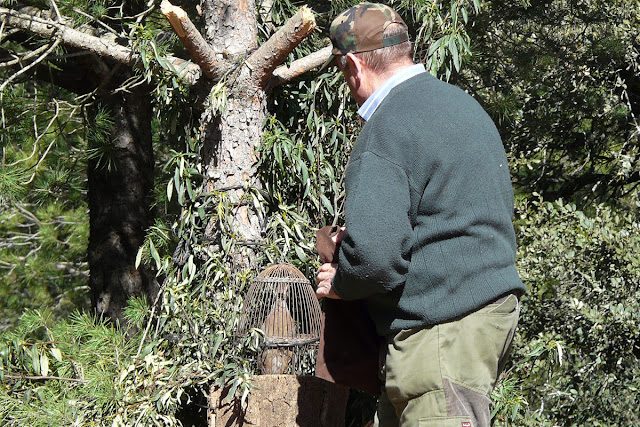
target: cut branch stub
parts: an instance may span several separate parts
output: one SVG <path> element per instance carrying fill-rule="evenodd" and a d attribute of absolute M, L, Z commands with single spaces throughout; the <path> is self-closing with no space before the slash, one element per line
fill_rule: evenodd
<path fill-rule="evenodd" d="M 271 87 L 275 87 L 285 83 L 313 69 L 321 66 L 326 62 L 330 55 L 332 50 L 331 46 L 326 47 L 294 61 L 288 66 L 284 65 L 280 66 L 273 71 L 272 76 L 269 80 L 268 85 Z"/>
<path fill-rule="evenodd" d="M 205 75 L 210 79 L 217 80 L 224 74 L 224 69 L 220 65 L 216 58 L 216 54 L 193 24 L 184 10 L 177 6 L 172 5 L 168 0 L 163 0 L 161 4 L 161 12 L 169 21 L 172 27 L 187 50 L 190 56 L 193 60 L 202 70 Z"/>
<path fill-rule="evenodd" d="M 250 55 L 247 60 L 247 66 L 254 72 L 253 76 L 263 87 L 275 68 L 280 65 L 299 43 L 311 33 L 316 26 L 315 18 L 312 11 L 308 7 L 304 6 L 291 18 L 257 50 Z"/>

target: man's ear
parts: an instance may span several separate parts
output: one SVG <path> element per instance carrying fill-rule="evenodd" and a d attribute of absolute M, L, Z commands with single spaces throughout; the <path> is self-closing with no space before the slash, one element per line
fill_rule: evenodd
<path fill-rule="evenodd" d="M 353 76 L 360 80 L 362 71 L 363 65 L 362 61 L 352 53 L 347 53 L 346 55 L 347 63 L 347 67 L 349 67 L 351 72 Z"/>
<path fill-rule="evenodd" d="M 357 102 L 359 102 L 357 93 L 359 92 L 360 88 L 363 83 L 364 76 L 363 72 L 364 65 L 362 61 L 356 56 L 352 53 L 347 53 L 346 57 L 347 61 L 347 66 L 349 73 L 348 77 L 349 81 L 349 85 L 352 91 Z"/>

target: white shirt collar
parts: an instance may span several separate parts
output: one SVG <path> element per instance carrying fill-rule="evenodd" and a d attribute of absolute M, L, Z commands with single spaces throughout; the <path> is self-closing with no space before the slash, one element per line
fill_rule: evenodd
<path fill-rule="evenodd" d="M 396 86 L 414 76 L 421 73 L 426 72 L 424 65 L 420 63 L 402 69 L 389 78 L 381 85 L 373 93 L 358 110 L 358 113 L 365 121 L 368 120 L 391 90 Z"/>

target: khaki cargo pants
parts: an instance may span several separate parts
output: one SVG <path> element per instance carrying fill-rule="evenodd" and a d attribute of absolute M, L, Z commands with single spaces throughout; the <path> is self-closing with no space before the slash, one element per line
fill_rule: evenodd
<path fill-rule="evenodd" d="M 490 425 L 490 395 L 501 372 L 512 341 L 519 316 L 520 306 L 516 295 L 508 295 L 462 318 L 439 325 L 402 331 L 389 338 L 386 347 L 386 354 L 382 351 L 381 377 L 384 385 L 373 427 L 485 427 Z"/>

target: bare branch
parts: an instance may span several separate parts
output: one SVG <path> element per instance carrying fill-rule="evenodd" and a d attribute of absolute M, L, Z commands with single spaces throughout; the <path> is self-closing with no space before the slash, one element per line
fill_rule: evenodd
<path fill-rule="evenodd" d="M 285 59 L 302 40 L 309 35 L 316 26 L 315 18 L 312 11 L 308 7 L 304 6 L 291 18 L 272 36 L 257 50 L 250 55 L 246 62 L 247 66 L 254 72 L 254 76 L 264 85 L 275 68 L 282 63 Z"/>
<path fill-rule="evenodd" d="M 16 375 L 12 375 L 4 374 L 3 376 L 8 379 L 23 380 L 37 381 L 48 380 L 55 380 L 62 381 L 75 382 L 83 384 L 88 384 L 89 382 L 88 380 L 84 380 L 73 378 L 69 378 L 54 376 L 34 376 Z"/>
<path fill-rule="evenodd" d="M 3 22 L 10 27 L 20 28 L 47 38 L 52 38 L 56 35 L 61 39 L 64 44 L 70 46 L 91 51 L 100 55 L 114 60 L 127 65 L 133 65 L 136 59 L 132 54 L 131 50 L 125 47 L 109 41 L 93 36 L 84 33 L 51 20 L 39 18 L 38 17 L 17 12 L 12 10 L 0 7 L 0 16 Z"/>
<path fill-rule="evenodd" d="M 173 6 L 168 0 L 163 0 L 161 4 L 161 12 L 169 21 L 172 27 L 187 50 L 190 56 L 193 60 L 202 70 L 207 77 L 214 80 L 218 79 L 223 75 L 225 70 L 220 66 L 216 58 L 216 54 L 193 24 L 184 10 L 177 6 Z"/>
<path fill-rule="evenodd" d="M 59 107 L 58 102 L 54 100 L 56 104 L 56 110 L 53 118 L 49 122 L 43 133 L 38 135 L 37 124 L 36 116 L 34 115 L 33 119 L 34 125 L 34 135 L 36 138 L 33 144 L 33 150 L 31 154 L 27 157 L 18 160 L 10 164 L 9 166 L 13 167 L 23 162 L 29 161 L 34 157 L 38 150 L 39 146 L 39 142 L 42 137 L 46 135 L 48 131 L 58 117 L 59 111 Z M 30 183 L 35 175 L 35 171 L 34 174 L 29 181 Z M 42 159 L 38 162 L 38 166 L 41 163 Z M 36 166 L 36 172 L 38 167 Z M 55 141 L 55 137 L 53 140 Z M 1 100 L 1 94 L 0 97 Z"/>
<path fill-rule="evenodd" d="M 95 17 L 75 7 L 73 8 L 74 12 L 78 13 L 90 19 L 91 22 L 95 22 L 99 25 L 104 28 L 108 31 L 116 36 L 120 35 L 112 28 L 101 21 Z"/>
<path fill-rule="evenodd" d="M 31 212 L 25 208 L 20 204 L 15 204 L 15 207 L 21 212 L 23 217 L 29 219 L 39 226 L 40 224 L 40 220 Z"/>
<path fill-rule="evenodd" d="M 88 277 L 90 276 L 87 262 L 86 263 L 59 262 L 55 266 L 59 270 L 63 270 L 69 273 L 67 277 Z M 84 269 L 79 269 L 79 267 L 84 267 Z"/>
<path fill-rule="evenodd" d="M 277 68 L 273 71 L 273 75 L 269 80 L 268 86 L 273 87 L 278 86 L 287 82 L 307 72 L 324 64 L 331 54 L 332 47 L 328 46 L 300 59 L 294 61 L 288 66 L 284 65 Z"/>
<path fill-rule="evenodd" d="M 17 56 L 15 59 L 4 62 L 0 62 L 0 68 L 9 67 L 13 66 L 19 63 L 28 61 L 32 58 L 37 56 L 49 48 L 49 45 L 44 45 L 39 48 L 33 51 L 28 52 L 23 56 Z"/>
<path fill-rule="evenodd" d="M 61 41 L 60 39 L 55 39 L 57 40 L 52 41 L 48 49 L 38 58 L 33 62 L 21 69 L 17 72 L 4 81 L 2 85 L 0 85 L 0 98 L 6 86 L 18 77 L 37 65 L 37 64 L 41 62 L 59 45 Z"/>
<path fill-rule="evenodd" d="M 54 10 L 56 14 L 58 21 L 62 21 L 62 17 L 57 6 L 57 5 L 54 0 L 50 0 L 50 4 L 51 3 Z"/>
<path fill-rule="evenodd" d="M 39 167 L 47 156 L 51 148 L 54 144 L 56 142 L 56 138 L 52 138 L 52 140 L 42 156 L 39 160 L 35 166 L 32 174 L 29 180 L 22 183 L 22 185 L 27 185 L 31 183 L 34 179 L 37 173 Z M 36 143 L 34 143 L 34 146 L 38 146 L 37 141 L 48 132 L 48 130 L 52 123 L 58 118 L 59 110 L 59 106 L 56 101 L 56 109 L 54 117 L 52 118 L 44 132 L 41 135 L 37 137 Z M 75 111 L 71 113 L 73 115 Z"/>
<path fill-rule="evenodd" d="M 21 13 L 0 6 L 0 20 L 9 27 L 22 29 L 46 38 L 52 38 L 56 37 L 65 45 L 90 51 L 96 54 L 126 65 L 134 66 L 138 57 L 131 49 L 101 37 L 97 37 L 84 33 L 52 20 L 39 18 L 33 15 Z M 194 83 L 202 73 L 198 66 L 182 59 L 170 56 L 165 59 L 172 65 L 177 73 L 189 83 Z"/>

